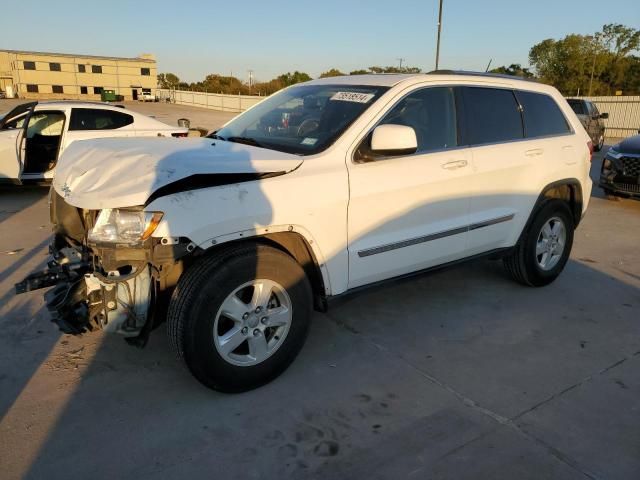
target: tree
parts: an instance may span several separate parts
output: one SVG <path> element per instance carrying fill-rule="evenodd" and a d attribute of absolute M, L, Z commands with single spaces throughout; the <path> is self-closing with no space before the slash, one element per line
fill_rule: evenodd
<path fill-rule="evenodd" d="M 170 89 L 178 87 L 181 83 L 179 77 L 172 73 L 161 73 L 157 75 L 157 81 L 160 88 Z"/>
<path fill-rule="evenodd" d="M 349 75 L 362 75 L 372 73 L 368 70 L 364 69 L 359 69 L 361 70 L 355 70 L 350 72 Z"/>
<path fill-rule="evenodd" d="M 334 68 L 331 68 L 331 69 L 325 72 L 321 73 L 319 78 L 324 78 L 340 76 L 344 76 L 345 74 L 339 70 Z"/>
<path fill-rule="evenodd" d="M 277 80 L 281 81 L 285 87 L 299 83 L 308 81 L 312 79 L 307 73 L 296 71 L 292 72 L 294 73 L 288 72 L 277 77 Z"/>
<path fill-rule="evenodd" d="M 498 67 L 489 71 L 492 73 L 505 74 L 507 75 L 518 76 L 526 78 L 531 78 L 534 76 L 527 67 L 523 68 L 520 64 L 512 64 L 507 67 L 505 66 Z"/>
<path fill-rule="evenodd" d="M 547 39 L 533 46 L 529 53 L 529 60 L 541 80 L 554 86 L 566 95 L 574 95 L 580 92 L 584 94 L 607 95 L 621 89 L 625 94 L 635 94 L 640 93 L 630 73 L 636 70 L 637 57 L 632 55 L 640 46 L 640 31 L 620 24 L 603 25 L 602 31 L 589 35 L 570 34 L 560 40 Z"/>

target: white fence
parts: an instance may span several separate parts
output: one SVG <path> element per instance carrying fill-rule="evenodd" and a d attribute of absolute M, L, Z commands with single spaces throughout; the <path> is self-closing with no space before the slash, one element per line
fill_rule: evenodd
<path fill-rule="evenodd" d="M 265 98 L 261 96 L 235 95 L 209 93 L 192 91 L 185 91 L 169 89 L 157 89 L 157 95 L 159 100 L 182 105 L 189 105 L 221 111 L 234 112 L 243 112 Z"/>
<path fill-rule="evenodd" d="M 609 118 L 605 120 L 606 134 L 607 138 L 625 138 L 639 133 L 640 127 L 640 96 L 604 96 L 600 97 L 580 97 L 594 102 L 597 106 L 601 113 L 609 113 Z M 265 98 L 260 96 L 234 95 L 163 89 L 157 89 L 157 95 L 160 100 L 183 105 L 190 105 L 222 111 L 239 113 L 244 111 Z"/>
<path fill-rule="evenodd" d="M 604 120 L 607 138 L 625 138 L 639 133 L 640 127 L 640 96 L 595 96 L 591 97 L 579 97 L 593 102 L 601 113 L 609 113 L 609 118 Z"/>

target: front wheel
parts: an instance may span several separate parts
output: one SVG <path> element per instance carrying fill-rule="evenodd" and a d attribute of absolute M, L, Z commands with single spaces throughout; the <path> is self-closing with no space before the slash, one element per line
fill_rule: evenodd
<path fill-rule="evenodd" d="M 530 225 L 521 237 L 513 252 L 504 258 L 504 264 L 511 277 L 520 283 L 531 286 L 544 286 L 554 281 L 562 271 L 568 259 L 572 247 L 574 231 L 574 221 L 570 210 L 566 202 L 554 199 L 548 201 L 539 209 Z"/>
<path fill-rule="evenodd" d="M 198 380 L 212 389 L 227 392 L 238 392 L 253 389 L 272 380 L 285 370 L 298 354 L 307 336 L 311 315 L 312 298 L 311 287 L 302 267 L 289 255 L 274 248 L 261 245 L 249 245 L 235 248 L 218 257 L 209 257 L 187 272 L 180 280 L 173 294 L 168 313 L 168 336 L 179 356 Z"/>

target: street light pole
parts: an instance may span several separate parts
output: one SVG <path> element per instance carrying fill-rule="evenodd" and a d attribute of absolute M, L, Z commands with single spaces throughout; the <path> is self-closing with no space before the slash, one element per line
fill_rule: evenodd
<path fill-rule="evenodd" d="M 436 53 L 435 66 L 435 70 L 438 70 L 439 65 L 440 43 L 441 36 L 442 18 L 442 10 L 443 0 L 439 0 L 439 10 L 438 23 L 437 42 Z"/>

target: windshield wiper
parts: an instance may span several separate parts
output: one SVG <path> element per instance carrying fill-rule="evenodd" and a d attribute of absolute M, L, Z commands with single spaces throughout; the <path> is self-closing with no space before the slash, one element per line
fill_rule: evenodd
<path fill-rule="evenodd" d="M 232 136 L 227 138 L 217 137 L 219 138 L 226 141 L 244 144 L 259 147 L 264 147 L 261 143 L 254 139 L 249 137 L 236 136 Z"/>

